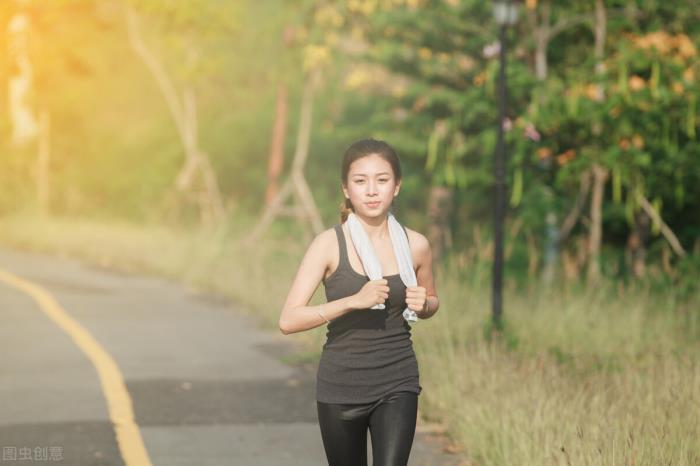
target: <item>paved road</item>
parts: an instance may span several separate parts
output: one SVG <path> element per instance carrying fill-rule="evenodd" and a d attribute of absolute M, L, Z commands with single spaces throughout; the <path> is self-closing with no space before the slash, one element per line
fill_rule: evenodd
<path fill-rule="evenodd" d="M 0 269 L 49 291 L 63 314 L 53 318 L 35 296 L 0 278 L 0 465 L 149 466 L 211 465 L 312 466 L 326 464 L 317 423 L 313 370 L 284 364 L 280 358 L 296 349 L 279 333 L 259 330 L 251 319 L 220 298 L 193 293 L 181 285 L 161 279 L 122 274 L 89 266 L 73 260 L 10 250 L 0 247 Z M 417 432 L 410 465 L 457 465 L 456 457 L 441 452 L 436 441 L 429 434 Z M 58 324 L 77 324 L 94 339 L 90 346 Z M 128 459 L 123 453 L 141 442 L 149 461 Z M 133 430 L 117 435 L 116 419 L 126 419 L 129 408 L 133 414 Z M 100 349 L 102 357 L 86 353 Z"/>

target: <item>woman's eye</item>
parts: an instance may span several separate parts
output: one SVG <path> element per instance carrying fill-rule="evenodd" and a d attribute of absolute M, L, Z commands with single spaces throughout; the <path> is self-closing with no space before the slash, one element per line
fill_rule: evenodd
<path fill-rule="evenodd" d="M 360 184 L 364 183 L 365 180 L 361 179 L 357 179 L 359 180 L 355 180 L 355 183 Z M 379 181 L 383 183 L 387 182 L 390 180 L 388 179 L 380 179 Z"/>

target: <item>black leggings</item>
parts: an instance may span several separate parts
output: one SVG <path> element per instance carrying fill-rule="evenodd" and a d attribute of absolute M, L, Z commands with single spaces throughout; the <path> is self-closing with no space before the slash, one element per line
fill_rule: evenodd
<path fill-rule="evenodd" d="M 416 424 L 418 396 L 415 392 L 399 391 L 385 396 L 374 402 L 359 404 L 341 404 L 317 402 L 318 416 L 325 452 L 330 466 L 367 466 L 367 429 L 369 428 L 372 444 L 373 466 L 403 466 L 407 464 L 414 437 Z"/>

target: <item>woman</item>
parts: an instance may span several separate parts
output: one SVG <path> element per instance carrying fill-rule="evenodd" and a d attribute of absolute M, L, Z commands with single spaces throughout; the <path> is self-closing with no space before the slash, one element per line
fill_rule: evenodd
<path fill-rule="evenodd" d="M 399 466 L 407 463 L 415 432 L 418 398 L 420 391 L 418 367 L 410 336 L 410 326 L 401 314 L 406 307 L 416 312 L 419 319 L 428 319 L 438 310 L 439 303 L 433 280 L 431 247 L 424 236 L 405 227 L 418 286 L 407 287 L 402 281 L 388 228 L 389 210 L 401 186 L 401 171 L 397 153 L 386 142 L 369 139 L 353 143 L 344 154 L 341 172 L 342 190 L 345 196 L 340 223 L 316 236 L 307 250 L 288 295 L 279 320 L 279 328 L 285 335 L 329 324 L 318 370 L 316 392 L 318 416 L 325 452 L 330 466 L 367 466 L 367 429 L 371 435 L 374 466 Z M 346 221 L 351 212 L 355 215 L 374 247 L 384 278 L 373 280 L 363 273 L 363 264 L 355 250 Z M 311 307 L 307 304 L 322 280 L 325 287 L 327 303 Z M 385 304 L 383 309 L 372 308 L 379 303 Z"/>

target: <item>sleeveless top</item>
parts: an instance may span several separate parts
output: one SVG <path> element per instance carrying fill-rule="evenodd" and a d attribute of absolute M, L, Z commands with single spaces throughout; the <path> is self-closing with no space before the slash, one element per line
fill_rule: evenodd
<path fill-rule="evenodd" d="M 419 383 L 419 370 L 411 339 L 411 328 L 401 314 L 406 307 L 406 286 L 402 281 L 399 274 L 384 276 L 390 289 L 388 298 L 385 302 L 385 309 L 355 309 L 331 321 L 327 326 L 326 340 L 318 366 L 316 392 L 317 401 L 328 403 L 366 403 L 375 401 L 388 394 L 397 391 L 410 391 L 419 394 L 423 390 Z M 340 256 L 338 268 L 327 278 L 323 279 L 327 301 L 332 301 L 355 294 L 369 281 L 369 277 L 356 272 L 350 265 L 345 238 L 340 224 L 336 224 L 334 228 L 338 239 Z"/>

